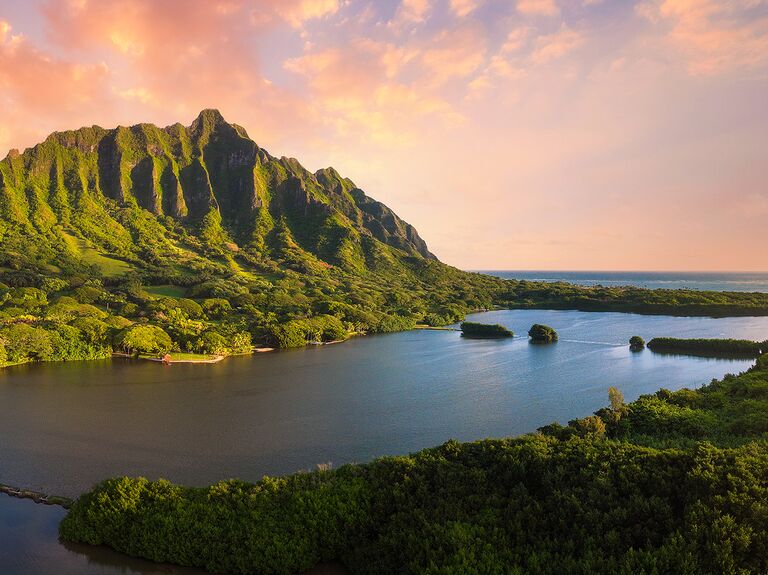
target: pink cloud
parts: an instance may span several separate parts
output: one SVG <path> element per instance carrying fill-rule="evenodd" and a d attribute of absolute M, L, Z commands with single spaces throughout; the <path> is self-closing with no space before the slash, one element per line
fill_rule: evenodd
<path fill-rule="evenodd" d="M 768 5 L 764 0 L 734 0 L 727 2 L 716 0 L 656 0 L 640 3 L 637 7 L 637 12 L 656 25 L 668 23 L 671 27 L 667 35 L 668 40 L 686 55 L 689 72 L 695 75 L 710 75 L 736 69 L 756 68 L 768 63 L 768 16 L 762 15 L 752 16 L 750 12 L 759 7 Z"/>
<path fill-rule="evenodd" d="M 474 12 L 481 4 L 482 0 L 450 0 L 450 8 L 453 14 L 458 18 L 462 18 Z"/>
<path fill-rule="evenodd" d="M 556 16 L 560 14 L 559 8 L 554 0 L 518 0 L 517 5 L 518 12 L 527 16 Z"/>
<path fill-rule="evenodd" d="M 0 124 L 4 125 L 0 137 L 0 146 L 14 147 L 33 143 L 32 138 L 39 138 L 46 134 L 44 126 L 55 125 L 59 130 L 68 127 L 61 119 L 66 118 L 89 124 L 99 112 L 110 108 L 107 85 L 110 73 L 104 63 L 86 64 L 51 56 L 37 49 L 22 34 L 15 34 L 10 23 L 0 20 L 0 103 Z"/>
<path fill-rule="evenodd" d="M 332 2 L 307 0 L 246 2 L 242 0 L 211 2 L 204 0 L 187 0 L 181 5 L 175 2 L 155 2 L 151 0 L 101 0 L 97 2 L 65 3 L 53 1 L 46 5 L 45 12 L 51 36 L 59 46 L 77 56 L 100 53 L 116 73 L 110 88 L 113 96 L 127 112 L 124 121 L 152 120 L 160 122 L 192 117 L 202 108 L 216 106 L 232 117 L 248 117 L 259 127 L 261 137 L 270 139 L 288 136 L 309 120 L 306 106 L 298 96 L 273 85 L 264 77 L 259 54 L 253 41 L 259 34 L 282 28 L 290 30 L 308 19 L 327 15 L 335 9 Z M 280 121 L 280 115 L 292 118 L 291 122 Z"/>
<path fill-rule="evenodd" d="M 338 11 L 339 7 L 339 0 L 301 0 L 298 2 L 286 2 L 284 6 L 278 6 L 277 11 L 282 16 L 294 27 L 299 27 L 306 21 L 324 17 L 332 14 Z"/>
<path fill-rule="evenodd" d="M 400 31 L 407 26 L 423 22 L 428 16 L 432 7 L 431 0 L 401 0 L 400 4 L 394 18 L 390 23 L 390 27 L 396 31 Z"/>
<path fill-rule="evenodd" d="M 531 59 L 534 64 L 542 64 L 562 57 L 578 47 L 584 42 L 584 38 L 583 34 L 562 24 L 559 30 L 551 34 L 540 36 L 536 40 L 534 50 L 531 55 Z"/>

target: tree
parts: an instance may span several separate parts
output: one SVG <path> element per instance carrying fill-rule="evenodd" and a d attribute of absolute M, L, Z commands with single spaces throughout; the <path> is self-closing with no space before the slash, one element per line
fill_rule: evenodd
<path fill-rule="evenodd" d="M 0 338 L 6 342 L 7 360 L 13 362 L 32 360 L 44 361 L 50 359 L 53 353 L 53 349 L 49 335 L 45 329 L 20 323 L 4 328 L 0 333 Z"/>
<path fill-rule="evenodd" d="M 223 354 L 228 351 L 226 339 L 220 334 L 214 331 L 207 331 L 202 333 L 198 340 L 195 343 L 195 351 L 208 354 Z"/>
<path fill-rule="evenodd" d="M 230 337 L 229 348 L 232 353 L 247 353 L 253 350 L 251 334 L 248 332 L 238 332 Z"/>
<path fill-rule="evenodd" d="M 75 289 L 73 293 L 75 298 L 81 303 L 86 304 L 91 304 L 95 303 L 103 298 L 107 295 L 104 290 L 93 286 L 85 285 Z"/>
<path fill-rule="evenodd" d="M 168 352 L 173 348 L 173 343 L 170 337 L 164 330 L 159 327 L 151 325 L 134 325 L 124 330 L 118 334 L 116 341 L 117 345 L 123 349 L 126 353 L 133 354 L 163 354 Z"/>
<path fill-rule="evenodd" d="M 228 300 L 221 298 L 210 298 L 203 300 L 202 305 L 203 311 L 208 318 L 215 319 L 220 319 L 227 315 L 231 312 L 231 305 Z"/>
<path fill-rule="evenodd" d="M 606 430 L 605 422 L 598 416 L 594 415 L 570 421 L 568 425 L 575 429 L 577 435 L 584 437 L 590 437 L 601 438 L 605 436 Z"/>
<path fill-rule="evenodd" d="M 558 341 L 558 333 L 551 327 L 540 324 L 534 324 L 529 330 L 528 334 L 532 341 L 536 343 L 550 343 Z"/>
<path fill-rule="evenodd" d="M 631 337 L 629 341 L 630 349 L 633 351 L 639 351 L 645 348 L 645 342 L 642 337 L 636 335 Z"/>
<path fill-rule="evenodd" d="M 608 392 L 609 399 L 611 410 L 616 413 L 620 412 L 624 409 L 625 403 L 623 394 L 620 390 L 615 387 L 609 387 Z"/>

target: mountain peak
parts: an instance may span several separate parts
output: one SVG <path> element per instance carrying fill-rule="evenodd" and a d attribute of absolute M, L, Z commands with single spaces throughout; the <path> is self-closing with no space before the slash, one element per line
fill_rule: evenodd
<path fill-rule="evenodd" d="M 204 129 L 210 130 L 223 125 L 229 125 L 224 118 L 218 109 L 212 108 L 206 108 L 201 111 L 191 125 L 190 128 L 193 131 L 206 130 Z"/>

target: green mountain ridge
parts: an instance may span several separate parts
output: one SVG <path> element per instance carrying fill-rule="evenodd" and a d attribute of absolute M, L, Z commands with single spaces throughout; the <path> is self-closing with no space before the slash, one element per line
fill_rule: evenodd
<path fill-rule="evenodd" d="M 372 199 L 331 167 L 311 173 L 293 158 L 275 158 L 249 138 L 243 127 L 227 123 L 217 110 L 203 110 L 188 128 L 176 123 L 163 129 L 147 123 L 107 130 L 96 126 L 51 134 L 45 141 L 19 154 L 12 150 L 0 164 L 0 241 L 41 264 L 78 256 L 65 239 L 69 233 L 94 244 L 99 250 L 138 263 L 155 263 L 175 253 L 178 230 L 198 240 L 191 250 L 210 257 L 243 250 L 258 259 L 282 259 L 294 264 L 326 264 L 357 271 L 407 256 L 435 259 L 416 230 L 383 204 Z"/>

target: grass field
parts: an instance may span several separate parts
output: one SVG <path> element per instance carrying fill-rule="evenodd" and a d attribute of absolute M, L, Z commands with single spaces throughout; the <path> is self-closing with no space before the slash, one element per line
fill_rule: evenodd
<path fill-rule="evenodd" d="M 186 289 L 182 287 L 171 285 L 158 285 L 156 286 L 149 286 L 145 288 L 148 293 L 160 297 L 167 297 L 180 298 L 186 296 Z"/>
<path fill-rule="evenodd" d="M 62 234 L 71 250 L 81 258 L 86 263 L 98 267 L 103 275 L 109 277 L 115 277 L 130 272 L 133 268 L 131 265 L 123 261 L 105 256 L 100 253 L 85 240 L 77 237 L 66 231 L 61 231 Z"/>

